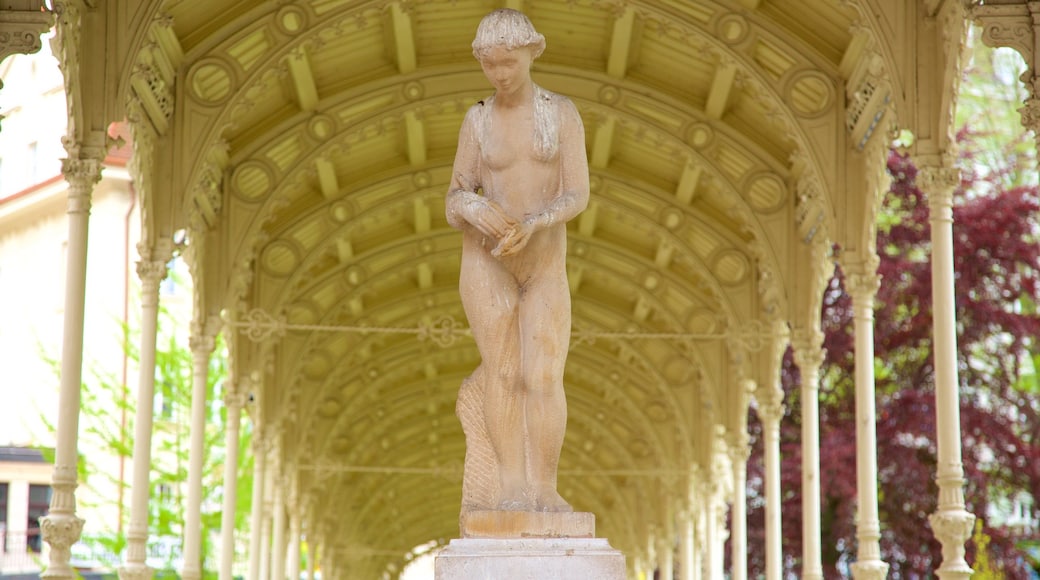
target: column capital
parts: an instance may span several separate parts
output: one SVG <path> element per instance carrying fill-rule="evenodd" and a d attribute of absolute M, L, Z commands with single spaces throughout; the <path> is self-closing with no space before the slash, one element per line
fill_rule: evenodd
<path fill-rule="evenodd" d="M 795 328 L 792 334 L 791 343 L 796 364 L 803 373 L 817 371 L 824 360 L 825 351 L 823 347 L 824 333 L 817 328 Z"/>
<path fill-rule="evenodd" d="M 925 166 L 919 167 L 915 181 L 917 185 L 927 197 L 933 216 L 941 209 L 947 209 L 952 207 L 953 194 L 960 181 L 961 175 L 960 170 L 954 167 L 944 165 L 942 166 Z"/>
<path fill-rule="evenodd" d="M 881 278 L 877 273 L 880 260 L 876 254 L 872 253 L 865 258 L 850 260 L 842 264 L 845 275 L 846 289 L 854 300 L 865 298 L 873 299 L 880 286 Z"/>

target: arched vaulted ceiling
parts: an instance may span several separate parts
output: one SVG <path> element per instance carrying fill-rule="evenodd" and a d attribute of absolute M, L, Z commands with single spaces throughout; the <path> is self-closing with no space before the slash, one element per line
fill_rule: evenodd
<path fill-rule="evenodd" d="M 491 91 L 468 47 L 481 16 L 502 5 L 522 9 L 547 38 L 547 50 L 534 65 L 534 82 L 573 99 L 584 121 L 592 187 L 590 208 L 570 224 L 568 266 L 575 332 L 566 372 L 569 424 L 561 465 L 560 490 L 577 508 L 597 513 L 600 533 L 633 555 L 685 504 L 690 466 L 710 473 L 717 448 L 742 429 L 748 403 L 741 379 L 768 379 L 776 323 L 805 324 L 818 302 L 822 249 L 870 215 L 871 201 L 850 215 L 846 165 L 883 117 L 889 94 L 872 101 L 886 54 L 870 47 L 874 33 L 859 20 L 879 3 L 829 0 L 361 0 L 271 1 L 165 0 L 138 10 L 136 46 L 123 77 L 138 144 L 137 170 L 148 192 L 145 223 L 154 236 L 187 227 L 194 254 L 198 312 L 230 319 L 233 374 L 258 398 L 251 414 L 279 461 L 279 492 L 304 509 L 307 531 L 328 550 L 326 564 L 347 577 L 373 577 L 404 562 L 404 554 L 417 544 L 456 536 L 464 440 L 453 412 L 458 385 L 480 361 L 473 342 L 460 334 L 448 345 L 415 333 L 448 320 L 465 323 L 457 289 L 462 236 L 444 220 L 444 199 L 463 113 Z M 254 311 L 278 321 L 278 331 L 254 340 L 244 330 Z"/>

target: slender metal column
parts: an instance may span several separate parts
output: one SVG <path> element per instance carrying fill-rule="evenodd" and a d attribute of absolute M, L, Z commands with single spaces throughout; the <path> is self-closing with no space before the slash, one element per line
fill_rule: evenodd
<path fill-rule="evenodd" d="M 781 509 L 780 476 L 780 421 L 784 415 L 783 392 L 778 383 L 759 401 L 758 413 L 763 425 L 765 464 L 765 478 L 766 514 L 765 518 L 766 552 L 766 580 L 782 580 Z"/>
<path fill-rule="evenodd" d="M 193 382 L 190 435 L 188 481 L 185 518 L 184 559 L 182 574 L 183 580 L 199 580 L 201 576 L 201 533 L 202 474 L 204 455 L 205 415 L 207 404 L 206 398 L 210 358 L 214 350 L 217 319 L 211 319 L 197 325 L 190 339 L 193 361 Z"/>
<path fill-rule="evenodd" d="M 877 481 L 878 477 L 877 459 L 874 360 L 874 301 L 881 279 L 877 276 L 878 257 L 872 254 L 869 259 L 845 265 L 846 286 L 852 297 L 854 317 L 855 345 L 856 437 L 857 461 L 857 538 L 858 542 L 857 561 L 851 565 L 853 577 L 857 580 L 880 580 L 886 577 L 889 566 L 881 560 Z"/>
<path fill-rule="evenodd" d="M 273 532 L 271 570 L 271 580 L 286 580 L 286 555 L 287 551 L 286 540 L 286 509 L 284 495 L 284 491 L 280 485 L 276 485 L 274 489 L 273 518 Z"/>
<path fill-rule="evenodd" d="M 680 580 L 694 580 L 700 576 L 694 572 L 695 560 L 695 516 L 691 507 L 680 516 Z"/>
<path fill-rule="evenodd" d="M 40 519 L 42 538 L 50 546 L 49 564 L 41 576 L 48 579 L 72 580 L 78 575 L 70 566 L 71 546 L 80 539 L 84 520 L 76 516 L 77 449 L 83 350 L 83 338 L 89 216 L 93 187 L 100 179 L 104 152 L 95 150 L 85 157 L 81 156 L 78 146 L 69 149 L 69 158 L 62 161 L 62 171 L 69 186 L 67 205 L 68 227 L 64 327 L 54 471 L 52 478 L 52 496 L 48 515 Z"/>
<path fill-rule="evenodd" d="M 120 580 L 149 580 L 154 573 L 146 564 L 146 548 L 148 536 L 152 431 L 154 404 L 155 369 L 159 306 L 159 285 L 168 273 L 167 264 L 172 257 L 172 240 L 159 240 L 152 249 L 141 243 L 138 248 L 141 259 L 137 265 L 137 273 L 141 280 L 142 311 L 137 404 L 134 427 L 133 476 L 131 494 L 130 519 L 127 535 L 126 562 L 118 571 Z"/>
<path fill-rule="evenodd" d="M 260 560 L 259 580 L 271 580 L 272 556 L 273 551 L 271 539 L 272 533 L 273 505 L 275 491 L 275 474 L 278 470 L 273 458 L 268 457 L 263 491 L 263 509 L 261 529 Z M 268 454 L 269 450 L 263 453 Z"/>
<path fill-rule="evenodd" d="M 936 574 L 944 580 L 969 578 L 973 571 L 965 561 L 965 543 L 971 534 L 975 516 L 966 511 L 963 491 L 964 475 L 962 461 L 954 292 L 952 199 L 954 190 L 960 180 L 959 170 L 948 167 L 925 167 L 917 173 L 917 184 L 929 199 L 932 251 L 933 322 L 936 395 L 937 465 L 938 502 L 937 511 L 930 516 L 930 523 L 937 538 L 942 545 L 943 561 Z"/>
<path fill-rule="evenodd" d="M 674 580 L 674 538 L 669 535 L 667 530 L 662 538 L 657 542 L 658 580 Z"/>
<path fill-rule="evenodd" d="M 250 525 L 250 548 L 249 557 L 248 580 L 259 580 L 261 576 L 261 547 L 264 507 L 264 491 L 266 475 L 266 453 L 263 448 L 263 441 L 256 432 L 252 441 L 254 460 L 254 465 Z"/>
<path fill-rule="evenodd" d="M 733 487 L 732 519 L 730 536 L 731 552 L 731 580 L 747 580 L 747 505 L 746 490 L 747 462 L 750 451 L 746 431 L 732 435 L 730 443 L 730 456 L 732 469 Z"/>
<path fill-rule="evenodd" d="M 718 561 L 722 553 L 716 547 L 720 539 L 720 530 L 716 513 L 716 504 L 718 496 L 718 483 L 714 479 L 716 475 L 712 469 L 712 480 L 703 484 L 702 489 L 703 498 L 702 511 L 704 519 L 704 526 L 703 543 L 705 551 L 704 567 L 706 571 L 705 578 L 716 580 L 721 577 L 716 575 L 716 570 L 721 570 L 722 562 Z"/>
<path fill-rule="evenodd" d="M 291 580 L 299 580 L 300 576 L 300 562 L 301 532 L 302 524 L 298 506 L 290 505 L 289 540 L 287 563 L 288 578 Z"/>
<path fill-rule="evenodd" d="M 225 437 L 226 456 L 224 465 L 223 498 L 221 528 L 221 541 L 220 564 L 218 576 L 219 580 L 232 580 L 235 551 L 235 522 L 237 499 L 240 427 L 241 423 L 241 411 L 245 401 L 244 395 L 236 387 L 228 390 L 224 398 L 227 422 Z"/>
<path fill-rule="evenodd" d="M 792 339 L 795 361 L 801 373 L 802 447 L 802 506 L 803 526 L 802 531 L 803 547 L 802 578 L 809 580 L 823 580 L 821 540 L 821 506 L 819 440 L 819 372 L 824 356 L 822 346 L 823 334 L 817 329 L 803 329 L 795 329 Z"/>

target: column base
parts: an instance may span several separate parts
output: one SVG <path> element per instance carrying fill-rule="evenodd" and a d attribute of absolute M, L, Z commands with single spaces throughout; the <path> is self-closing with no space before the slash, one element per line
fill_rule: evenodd
<path fill-rule="evenodd" d="M 145 564 L 137 563 L 127 563 L 117 569 L 118 576 L 119 580 L 152 580 L 154 570 Z"/>
<path fill-rule="evenodd" d="M 854 580 L 882 580 L 886 578 L 889 569 L 889 565 L 879 560 L 854 563 L 850 566 Z"/>
<path fill-rule="evenodd" d="M 547 580 L 626 580 L 625 556 L 610 546 L 605 538 L 538 538 L 516 539 L 453 539 L 446 548 L 435 557 L 435 580 L 510 580 L 518 578 L 535 578 Z"/>

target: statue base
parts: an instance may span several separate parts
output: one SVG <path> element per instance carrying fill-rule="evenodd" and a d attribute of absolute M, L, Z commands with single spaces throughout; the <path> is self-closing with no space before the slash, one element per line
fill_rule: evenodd
<path fill-rule="evenodd" d="M 512 580 L 522 578 L 533 578 L 548 580 L 626 580 L 625 556 L 610 546 L 605 538 L 552 538 L 488 539 L 466 538 L 451 541 L 448 546 L 435 557 L 435 580 Z"/>
<path fill-rule="evenodd" d="M 461 513 L 460 521 L 463 538 L 454 540 L 435 557 L 435 580 L 511 580 L 519 578 L 533 578 L 551 580 L 624 580 L 626 576 L 625 557 L 621 552 L 612 548 L 605 539 L 595 538 L 595 515 L 587 512 L 541 512 L 473 510 Z"/>
<path fill-rule="evenodd" d="M 542 512 L 483 510 L 471 510 L 462 513 L 460 520 L 460 527 L 462 538 L 514 539 L 524 538 L 595 538 L 595 515 L 588 512 Z"/>

